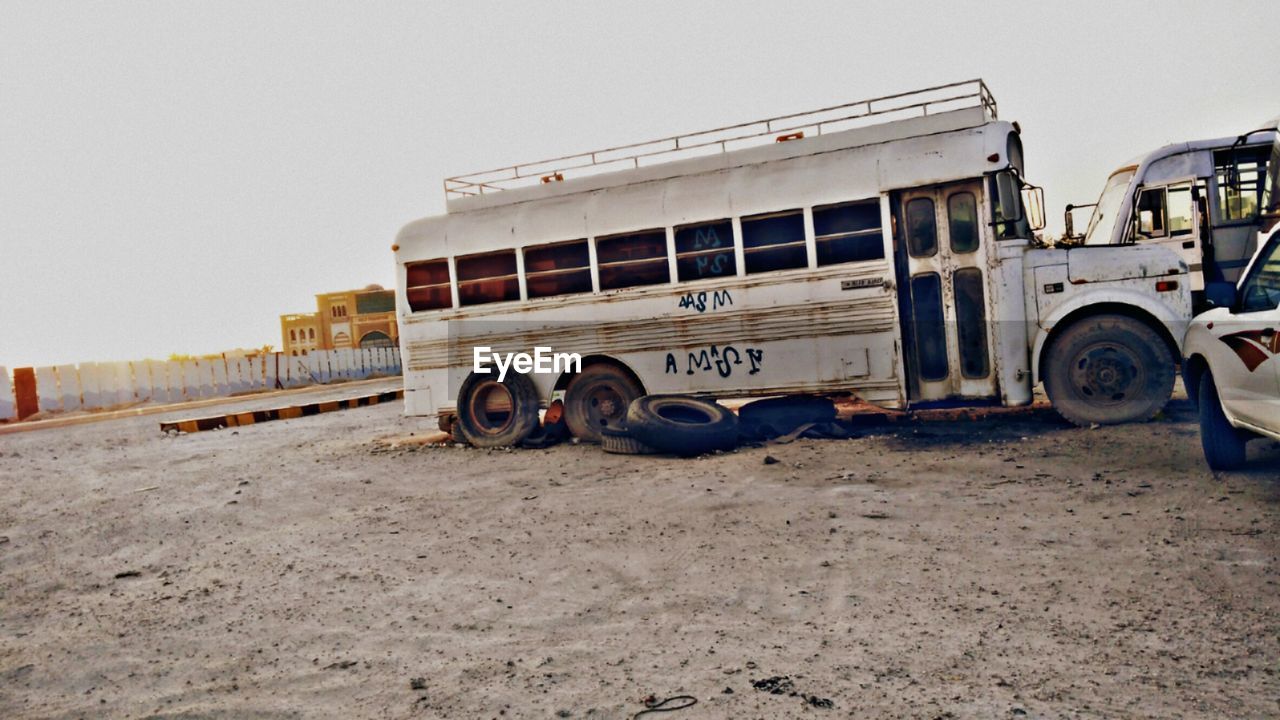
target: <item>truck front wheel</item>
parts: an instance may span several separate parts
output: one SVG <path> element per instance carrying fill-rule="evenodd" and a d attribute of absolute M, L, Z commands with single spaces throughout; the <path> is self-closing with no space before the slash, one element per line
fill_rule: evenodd
<path fill-rule="evenodd" d="M 1110 424 L 1148 420 L 1164 407 L 1171 395 L 1174 378 L 1174 358 L 1160 335 L 1149 326 L 1135 319 L 1121 315 L 1103 314 L 1075 321 L 1053 340 L 1045 354 L 1046 369 L 1044 374 L 1046 391 L 1053 405 L 1064 418 L 1077 425 Z"/>

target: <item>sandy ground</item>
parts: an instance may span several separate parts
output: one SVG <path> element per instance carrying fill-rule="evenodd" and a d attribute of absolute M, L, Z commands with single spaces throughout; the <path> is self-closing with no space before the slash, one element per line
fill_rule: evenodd
<path fill-rule="evenodd" d="M 1193 415 L 1183 402 L 1157 423 L 1090 430 L 1071 428 L 1045 412 L 995 420 L 886 427 L 850 441 L 804 441 L 691 460 L 609 456 L 587 445 L 512 452 L 381 446 L 374 438 L 435 429 L 390 405 L 170 438 L 158 434 L 158 416 L 0 437 L 0 624 L 0 718 L 328 718 L 631 718 L 645 696 L 694 695 L 697 706 L 645 719 L 717 718 L 1276 717 L 1280 712 L 1280 595 L 1276 592 L 1280 446 L 1254 442 L 1251 470 L 1214 477 L 1202 463 Z M 788 691 L 770 695 L 752 683 L 780 676 L 790 678 Z"/>

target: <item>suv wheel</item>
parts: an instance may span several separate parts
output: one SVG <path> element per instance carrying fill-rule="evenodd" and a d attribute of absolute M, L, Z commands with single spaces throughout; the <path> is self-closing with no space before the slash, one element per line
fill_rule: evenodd
<path fill-rule="evenodd" d="M 1201 441 L 1207 463 L 1212 470 L 1232 470 L 1244 465 L 1247 436 L 1230 425 L 1223 411 L 1212 375 L 1209 371 L 1206 371 L 1199 384 L 1198 399 Z"/>

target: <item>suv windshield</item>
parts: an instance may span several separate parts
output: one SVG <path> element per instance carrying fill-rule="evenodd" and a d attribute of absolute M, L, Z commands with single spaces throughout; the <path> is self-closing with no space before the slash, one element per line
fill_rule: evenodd
<path fill-rule="evenodd" d="M 1103 245 L 1111 243 L 1114 221 L 1123 201 L 1127 188 L 1136 171 L 1134 168 L 1127 168 L 1112 175 L 1108 180 L 1091 217 L 1084 240 L 1084 245 Z"/>
<path fill-rule="evenodd" d="M 1273 310 L 1280 307 L 1280 233 L 1274 233 L 1268 246 L 1258 254 L 1248 278 L 1241 286 L 1241 312 L 1255 312 Z"/>

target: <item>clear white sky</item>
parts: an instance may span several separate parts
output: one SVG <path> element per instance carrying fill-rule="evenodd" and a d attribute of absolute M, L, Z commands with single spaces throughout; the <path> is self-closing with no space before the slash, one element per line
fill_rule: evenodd
<path fill-rule="evenodd" d="M 442 177 L 975 77 L 987 79 L 1004 117 L 1021 121 L 1030 177 L 1046 187 L 1052 231 L 1060 230 L 1064 203 L 1093 201 L 1110 169 L 1140 152 L 1177 140 L 1236 134 L 1280 113 L 1280 2 L 915 3 L 508 2 L 225 2 L 0 0 L 0 366 L 156 357 L 279 343 L 278 314 L 314 309 L 314 293 L 394 281 L 390 244 L 398 228 L 414 218 L 443 212 Z"/>

